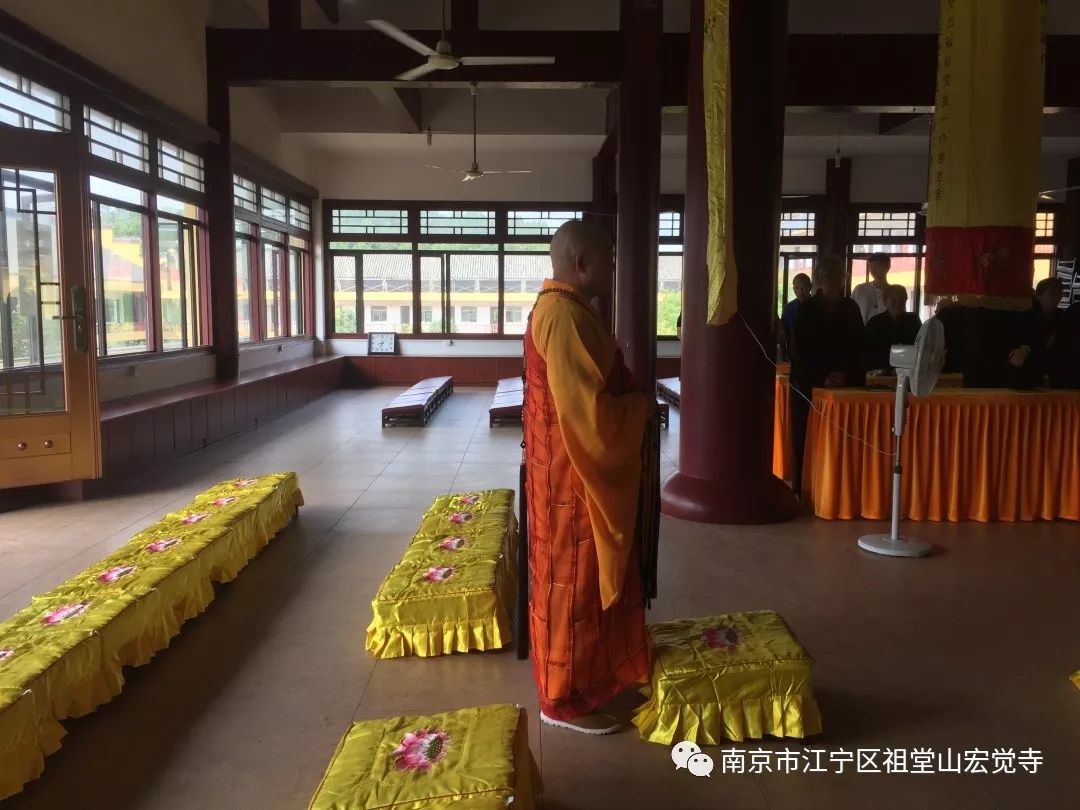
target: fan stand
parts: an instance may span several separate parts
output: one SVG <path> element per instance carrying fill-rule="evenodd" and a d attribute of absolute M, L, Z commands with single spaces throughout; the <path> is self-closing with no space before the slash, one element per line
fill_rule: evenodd
<path fill-rule="evenodd" d="M 901 443 L 906 414 L 909 377 L 907 373 L 897 369 L 897 380 L 896 401 L 894 411 L 894 456 L 890 534 L 874 534 L 862 536 L 858 540 L 858 546 L 864 550 L 877 554 L 896 557 L 919 557 L 928 555 L 932 549 L 930 544 L 901 537 L 899 533 L 901 489 Z"/>

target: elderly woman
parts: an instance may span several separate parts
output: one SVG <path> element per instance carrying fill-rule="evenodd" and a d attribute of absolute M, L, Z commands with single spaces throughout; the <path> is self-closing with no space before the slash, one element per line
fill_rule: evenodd
<path fill-rule="evenodd" d="M 852 387 L 865 385 L 865 372 L 863 362 L 863 321 L 859 306 L 844 294 L 844 268 L 839 258 L 827 256 L 814 267 L 813 280 L 817 292 L 799 306 L 795 319 L 792 340 L 792 357 L 790 413 L 793 459 L 793 488 L 798 495 L 801 491 L 801 475 L 807 423 L 814 388 Z"/>
<path fill-rule="evenodd" d="M 885 311 L 870 318 L 866 325 L 865 347 L 866 367 L 873 370 L 888 370 L 890 366 L 890 350 L 893 345 L 914 345 L 922 322 L 916 314 L 906 311 L 908 297 L 907 290 L 901 285 L 891 285 L 886 289 L 884 299 Z"/>

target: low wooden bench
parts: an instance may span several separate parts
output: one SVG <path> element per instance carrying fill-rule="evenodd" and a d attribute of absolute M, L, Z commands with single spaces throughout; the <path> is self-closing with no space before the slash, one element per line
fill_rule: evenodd
<path fill-rule="evenodd" d="M 396 397 L 382 409 L 382 422 L 383 428 L 398 422 L 409 422 L 425 425 L 438 408 L 453 391 L 454 384 L 453 377 L 445 376 L 421 380 Z"/>
<path fill-rule="evenodd" d="M 493 427 L 500 422 L 521 422 L 523 403 L 523 380 L 519 377 L 513 377 L 499 380 L 489 411 L 489 426 Z"/>
<path fill-rule="evenodd" d="M 681 384 L 679 377 L 670 377 L 657 380 L 657 393 L 660 398 L 677 408 L 680 406 Z"/>

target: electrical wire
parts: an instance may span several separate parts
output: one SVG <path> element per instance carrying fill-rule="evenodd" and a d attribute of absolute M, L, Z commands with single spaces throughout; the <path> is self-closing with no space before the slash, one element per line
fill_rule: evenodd
<path fill-rule="evenodd" d="M 743 316 L 741 312 L 735 313 L 759 348 L 769 364 L 773 366 L 778 376 L 783 377 L 788 380 L 789 388 L 793 395 L 798 395 L 808 403 L 810 407 L 821 419 L 834 427 L 846 437 L 863 444 L 871 450 L 884 456 L 893 457 L 893 451 L 882 450 L 867 440 L 849 432 L 838 423 L 827 418 L 819 407 L 815 406 L 814 402 L 795 386 L 791 384 L 790 375 L 780 371 L 779 366 L 769 355 L 765 347 Z"/>

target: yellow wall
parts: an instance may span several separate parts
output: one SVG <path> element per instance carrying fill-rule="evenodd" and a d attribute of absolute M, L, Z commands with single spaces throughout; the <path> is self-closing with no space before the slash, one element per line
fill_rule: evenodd
<path fill-rule="evenodd" d="M 0 7 L 67 47 L 198 121 L 206 122 L 205 30 L 210 14 L 211 0 L 0 0 Z"/>

